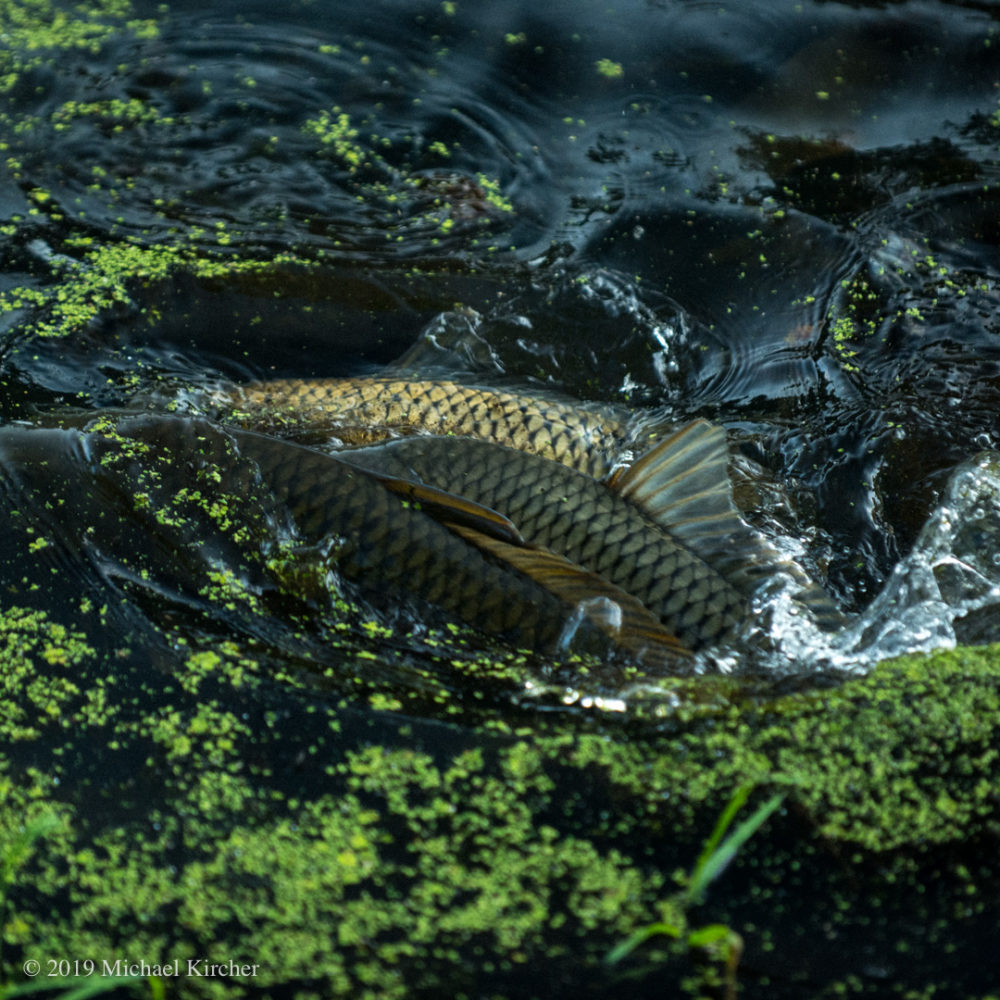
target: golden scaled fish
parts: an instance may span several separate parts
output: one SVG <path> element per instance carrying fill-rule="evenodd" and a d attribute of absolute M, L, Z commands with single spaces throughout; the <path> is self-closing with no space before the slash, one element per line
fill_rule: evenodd
<path fill-rule="evenodd" d="M 329 379 L 295 379 L 250 383 L 216 398 L 234 413 L 225 417 L 253 430 L 332 433 L 347 445 L 360 445 L 416 431 L 479 438 L 554 460 L 599 479 L 608 475 L 627 448 L 647 449 L 654 428 L 612 407 L 587 404 L 543 392 L 522 392 L 467 385 L 449 380 L 408 379 L 396 376 Z"/>

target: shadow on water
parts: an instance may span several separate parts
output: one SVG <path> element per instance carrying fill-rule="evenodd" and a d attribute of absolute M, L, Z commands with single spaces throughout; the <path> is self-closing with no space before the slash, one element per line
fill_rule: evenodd
<path fill-rule="evenodd" d="M 996 987 L 980 956 L 997 931 L 996 669 L 989 644 L 1000 641 L 1000 413 L 997 18 L 988 4 L 699 3 L 523 4 L 376 2 L 361 7 L 306 0 L 290 4 L 0 4 L 0 503 L 6 528 L 0 541 L 1 865 L 23 822 L 48 808 L 64 824 L 0 893 L 0 990 L 24 961 L 80 953 L 150 962 L 155 953 L 264 963 L 256 978 L 185 979 L 181 995 L 362 995 L 659 995 L 665 987 L 729 997 L 736 986 L 721 951 L 662 939 L 611 971 L 602 958 L 640 926 L 679 918 L 670 901 L 735 787 L 750 783 L 785 793 L 785 803 L 684 925 L 723 923 L 742 934 L 741 996 L 977 995 Z M 757 592 L 745 630 L 682 678 L 625 657 L 546 652 L 458 627 L 431 602 L 366 588 L 335 572 L 344 537 L 303 538 L 227 425 L 259 421 L 218 404 L 233 385 L 259 379 L 361 376 L 391 371 L 438 376 L 607 407 L 640 430 L 704 418 L 727 429 L 735 500 L 747 520 L 829 590 L 848 622 L 832 634 L 814 628 L 778 576 Z M 338 441 L 268 417 L 271 445 L 337 451 Z M 888 666 L 879 660 L 958 645 L 987 647 Z"/>

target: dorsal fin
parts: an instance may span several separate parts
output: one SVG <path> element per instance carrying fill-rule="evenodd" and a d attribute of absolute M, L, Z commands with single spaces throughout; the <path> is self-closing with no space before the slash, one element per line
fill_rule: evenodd
<path fill-rule="evenodd" d="M 600 576 L 547 549 L 512 544 L 463 524 L 447 525 L 457 534 L 482 551 L 510 565 L 542 586 L 572 608 L 582 608 L 584 616 L 623 649 L 663 662 L 676 664 L 678 658 L 688 659 L 692 654 L 640 601 Z M 601 617 L 588 614 L 587 603 L 595 598 L 605 598 L 615 603 L 621 611 L 620 623 L 612 624 Z"/>
<path fill-rule="evenodd" d="M 614 474 L 608 482 L 609 488 L 637 505 L 650 519 L 711 562 L 710 555 L 720 552 L 732 533 L 747 530 L 733 506 L 728 469 L 728 451 L 723 429 L 700 419 L 686 425 L 642 455 L 633 465 Z"/>
<path fill-rule="evenodd" d="M 617 471 L 608 481 L 609 488 L 636 505 L 662 529 L 682 542 L 736 587 L 748 595 L 758 588 L 765 577 L 782 572 L 796 581 L 796 599 L 810 609 L 820 627 L 833 628 L 843 623 L 843 617 L 827 593 L 791 560 L 779 553 L 764 537 L 744 523 L 734 506 L 728 468 L 729 454 L 723 429 L 697 418 L 645 453 L 629 468 Z"/>
<path fill-rule="evenodd" d="M 429 486 L 423 483 L 381 473 L 362 466 L 355 467 L 379 482 L 390 491 L 416 504 L 433 518 L 449 525 L 461 525 L 475 530 L 484 536 L 515 545 L 526 545 L 525 540 L 511 520 L 499 512 L 461 496 Z"/>

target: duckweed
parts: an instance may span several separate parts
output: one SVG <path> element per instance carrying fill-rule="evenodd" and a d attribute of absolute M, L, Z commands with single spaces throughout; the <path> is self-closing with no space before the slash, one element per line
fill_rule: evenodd
<path fill-rule="evenodd" d="M 597 61 L 596 66 L 598 73 L 602 76 L 608 79 L 621 79 L 624 75 L 624 71 L 622 65 L 610 59 L 604 58 Z"/>
<path fill-rule="evenodd" d="M 351 603 L 305 553 L 281 547 L 260 560 L 281 596 L 323 597 L 331 608 L 323 637 L 357 668 L 351 692 L 300 654 L 303 670 L 273 669 L 261 639 L 221 640 L 209 629 L 163 627 L 160 662 L 105 648 L 108 608 L 81 601 L 76 616 L 58 621 L 23 596 L 0 607 L 0 859 L 6 859 L 0 896 L 0 985 L 20 979 L 22 962 L 78 956 L 113 962 L 236 962 L 256 970 L 251 976 L 187 977 L 182 996 L 400 997 L 454 995 L 552 995 L 554 985 L 624 992 L 639 983 L 661 996 L 674 979 L 681 995 L 701 996 L 720 977 L 673 947 L 646 957 L 669 958 L 669 969 L 637 961 L 612 974 L 601 965 L 610 948 L 675 905 L 675 871 L 687 871 L 733 790 L 748 784 L 785 794 L 785 812 L 751 843 L 709 896 L 707 917 L 732 923 L 754 954 L 757 981 L 767 996 L 801 945 L 794 907 L 826 910 L 825 930 L 841 952 L 815 995 L 861 993 L 869 983 L 843 967 L 858 940 L 877 934 L 886 954 L 886 995 L 932 995 L 938 983 L 912 955 L 959 951 L 969 929 L 996 938 L 998 873 L 990 865 L 1000 834 L 1000 648 L 968 649 L 895 661 L 833 689 L 776 697 L 745 695 L 730 681 L 677 682 L 680 709 L 666 720 L 522 710 L 497 711 L 483 691 L 521 692 L 535 669 L 529 655 L 492 650 L 458 627 L 401 637 L 423 657 L 398 658 L 407 686 L 373 668 L 392 661 L 399 634 Z M 134 291 L 183 272 L 204 279 L 315 266 L 290 254 L 262 261 L 237 260 L 226 225 L 213 219 L 210 254 L 194 226 L 154 245 L 64 231 L 47 256 L 50 278 L 0 294 L 0 311 L 29 311 L 32 337 L 78 334 L 113 309 L 141 309 Z M 317 148 L 394 214 L 409 198 L 420 220 L 448 233 L 466 201 L 513 212 L 497 178 L 441 178 L 431 185 L 390 165 L 387 139 L 362 139 L 369 127 L 336 108 L 317 111 L 304 126 Z M 61 50 L 95 51 L 113 31 L 147 39 L 158 29 L 120 0 L 75 7 L 1 0 L 0 96 Z M 242 545 L 253 541 L 244 507 L 207 478 L 166 499 L 159 471 L 170 459 L 99 419 L 89 430 L 108 439 L 102 467 L 144 466 L 135 501 L 162 527 L 180 534 L 202 522 Z M 114 130 L 173 125 L 140 100 L 62 103 L 44 120 L 16 122 L 21 130 L 87 121 Z M 872 333 L 870 282 L 857 279 L 827 323 L 846 368 Z M 245 577 L 225 567 L 205 572 L 198 597 L 212 607 L 259 617 L 267 610 Z M 65 221 L 59 192 L 32 186 L 25 199 L 34 220 Z M 47 538 L 37 534 L 25 546 L 34 559 L 46 556 Z M 952 280 L 929 257 L 921 265 L 934 280 Z M 596 72 L 620 79 L 621 65 L 601 59 Z M 441 161 L 452 149 L 432 140 L 429 150 Z M 8 155 L 8 170 L 25 185 L 16 156 Z M 510 47 L 527 44 L 522 33 L 503 37 Z M 572 663 L 579 677 L 600 664 Z M 25 828 L 42 831 L 25 850 Z M 94 184 L 112 183 L 95 164 Z"/>
<path fill-rule="evenodd" d="M 473 990 L 481 971 L 501 994 L 518 991 L 526 970 L 584 968 L 589 976 L 615 976 L 600 965 L 609 949 L 668 907 L 677 890 L 671 872 L 689 866 L 721 805 L 746 781 L 784 793 L 787 805 L 781 836 L 761 834 L 744 849 L 754 894 L 770 892 L 771 874 L 794 883 L 806 859 L 826 871 L 821 843 L 835 856 L 880 859 L 867 895 L 887 899 L 922 879 L 922 857 L 936 845 L 958 847 L 971 836 L 997 836 L 1000 684 L 995 647 L 893 661 L 836 689 L 733 704 L 664 731 L 623 733 L 564 721 L 481 735 L 474 749 L 456 731 L 399 716 L 399 702 L 372 697 L 382 714 L 363 722 L 349 701 L 317 700 L 291 678 L 276 713 L 263 712 L 273 684 L 233 643 L 190 651 L 174 685 L 169 679 L 115 680 L 83 636 L 20 606 L 3 614 L 5 699 L 22 707 L 1 723 L 8 750 L 0 770 L 8 815 L 52 809 L 67 820 L 22 866 L 10 890 L 4 936 L 11 959 L 71 953 L 160 962 L 198 957 L 258 964 L 253 982 L 187 979 L 184 996 L 239 996 L 282 984 L 301 994 L 393 996 Z M 694 971 L 675 943 L 660 954 L 683 972 L 693 996 L 719 972 Z M 845 929 L 868 904 L 838 882 L 834 922 Z M 975 875 L 967 865 L 954 868 L 956 890 L 977 913 L 986 905 Z M 751 946 L 789 933 L 779 926 L 739 930 Z M 53 720 L 71 739 L 62 754 L 48 736 Z M 88 803 L 108 791 L 107 822 Z M 804 821 L 810 832 L 797 848 L 786 839 Z M 81 753 L 105 763 L 79 777 Z M 26 766 L 20 747 L 45 766 Z"/>
<path fill-rule="evenodd" d="M 43 64 L 48 54 L 59 50 L 75 49 L 96 53 L 105 39 L 114 33 L 124 30 L 139 38 L 155 38 L 159 28 L 154 20 L 133 18 L 133 5 L 125 0 L 100 0 L 68 10 L 48 0 L 35 0 L 31 3 L 4 0 L 0 5 L 0 21 L 3 25 L 4 46 L 0 53 L 0 94 L 10 90 L 16 85 L 21 74 Z"/>
<path fill-rule="evenodd" d="M 119 307 L 138 308 L 133 297 L 135 289 L 165 280 L 173 274 L 185 272 L 204 279 L 277 270 L 292 265 L 307 267 L 312 266 L 292 255 L 277 255 L 268 262 L 226 261 L 199 254 L 185 247 L 168 245 L 147 247 L 134 242 L 125 241 L 90 248 L 79 261 L 69 257 L 55 262 L 63 280 L 43 287 L 19 286 L 0 294 L 0 311 L 19 312 L 30 310 L 32 335 L 40 337 L 65 337 L 85 330 L 109 310 Z"/>

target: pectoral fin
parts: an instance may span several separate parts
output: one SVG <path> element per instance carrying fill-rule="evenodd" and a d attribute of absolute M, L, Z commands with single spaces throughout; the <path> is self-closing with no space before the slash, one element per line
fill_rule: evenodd
<path fill-rule="evenodd" d="M 503 514 L 461 496 L 414 481 L 381 473 L 365 468 L 364 472 L 379 482 L 388 490 L 419 506 L 430 516 L 451 526 L 461 526 L 473 529 L 484 536 L 515 545 L 526 545 L 525 540 L 514 524 Z"/>

